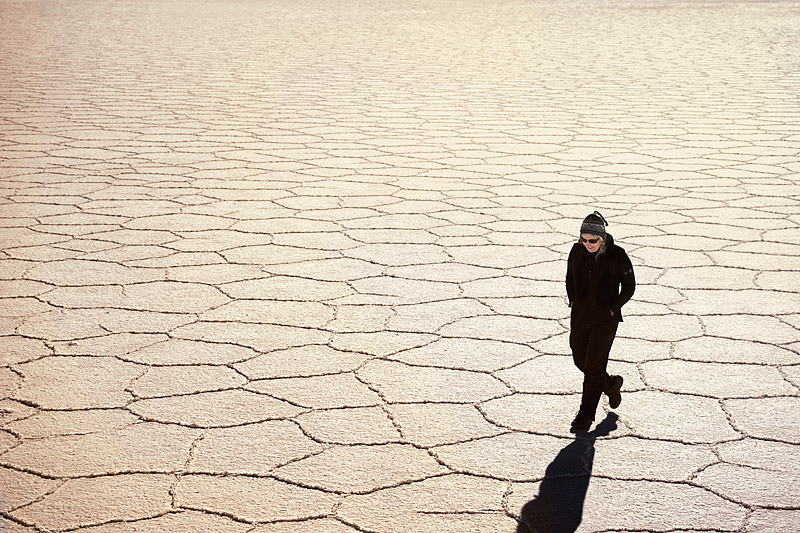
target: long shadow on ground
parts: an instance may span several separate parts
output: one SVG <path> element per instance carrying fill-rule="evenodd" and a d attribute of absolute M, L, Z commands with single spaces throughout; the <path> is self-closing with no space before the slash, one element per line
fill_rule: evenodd
<path fill-rule="evenodd" d="M 545 477 L 540 484 L 538 495 L 523 507 L 517 533 L 575 533 L 582 520 L 584 503 L 592 471 L 594 455 L 594 445 L 597 437 L 606 436 L 616 429 L 618 416 L 611 412 L 593 431 L 579 433 L 574 441 L 561 450 L 545 471 Z"/>

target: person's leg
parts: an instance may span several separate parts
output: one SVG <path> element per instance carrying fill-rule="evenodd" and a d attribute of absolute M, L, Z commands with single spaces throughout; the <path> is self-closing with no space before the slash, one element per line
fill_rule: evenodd
<path fill-rule="evenodd" d="M 588 339 L 583 366 L 584 377 L 580 412 L 593 420 L 600 399 L 605 387 L 608 376 L 606 370 L 610 352 L 618 326 L 617 322 L 611 321 L 593 327 Z"/>
<path fill-rule="evenodd" d="M 585 321 L 571 317 L 569 342 L 575 366 L 582 372 L 584 371 L 587 350 L 591 333 L 591 329 Z"/>
<path fill-rule="evenodd" d="M 584 382 L 585 380 L 585 371 L 587 360 L 587 354 L 592 332 L 591 326 L 583 319 L 573 314 L 571 318 L 570 331 L 570 345 L 575 366 L 584 374 Z M 571 424 L 572 430 L 584 430 L 589 428 L 594 417 L 591 417 L 579 410 Z"/>

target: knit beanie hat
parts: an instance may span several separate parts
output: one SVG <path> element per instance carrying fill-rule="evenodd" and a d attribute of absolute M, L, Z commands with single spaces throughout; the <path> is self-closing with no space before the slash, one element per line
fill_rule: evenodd
<path fill-rule="evenodd" d="M 603 216 L 598 211 L 594 211 L 593 213 L 588 215 L 584 220 L 581 226 L 580 233 L 594 235 L 604 240 L 606 239 L 606 232 L 605 227 L 607 223 Z"/>

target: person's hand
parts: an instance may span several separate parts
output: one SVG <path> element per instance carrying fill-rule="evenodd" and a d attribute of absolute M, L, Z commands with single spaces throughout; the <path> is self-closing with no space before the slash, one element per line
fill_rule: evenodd
<path fill-rule="evenodd" d="M 614 316 L 614 312 L 613 309 L 609 309 L 611 316 Z"/>

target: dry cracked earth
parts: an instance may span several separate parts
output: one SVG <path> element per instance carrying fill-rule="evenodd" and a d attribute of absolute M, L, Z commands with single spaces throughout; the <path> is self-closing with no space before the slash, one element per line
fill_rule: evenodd
<path fill-rule="evenodd" d="M 799 1 L 406 1 L 26 1 L 0 1 L 0 448 L 0 530 L 11 532 L 427 533 L 458 532 L 788 532 L 800 530 L 800 90 Z M 567 431 L 579 402 L 580 373 L 570 363 L 564 263 L 583 217 L 597 208 L 610 220 L 609 230 L 635 263 L 638 286 L 613 349 L 610 370 L 625 377 L 622 405 L 613 414 L 604 402 L 588 435 Z"/>

